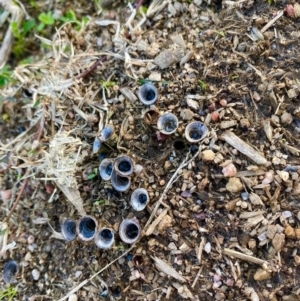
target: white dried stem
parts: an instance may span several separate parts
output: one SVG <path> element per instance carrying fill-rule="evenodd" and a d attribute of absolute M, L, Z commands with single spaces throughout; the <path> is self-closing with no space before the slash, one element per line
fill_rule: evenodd
<path fill-rule="evenodd" d="M 10 25 L 7 30 L 3 41 L 0 50 L 0 70 L 4 66 L 7 61 L 10 54 L 13 41 L 13 33 L 12 28 Z M 11 22 L 16 22 L 18 26 L 19 26 L 23 18 L 23 13 L 21 9 L 11 0 L 0 0 L 0 5 L 3 6 L 6 11 L 10 12 L 11 16 Z"/>

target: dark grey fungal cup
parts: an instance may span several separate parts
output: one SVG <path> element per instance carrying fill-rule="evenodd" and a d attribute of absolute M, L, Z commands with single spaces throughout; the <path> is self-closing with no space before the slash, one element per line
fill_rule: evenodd
<path fill-rule="evenodd" d="M 119 228 L 119 235 L 122 241 L 127 244 L 132 244 L 136 242 L 139 238 L 141 233 L 141 229 L 139 224 L 137 220 L 135 218 L 133 219 L 127 219 L 122 222 Z"/>
<path fill-rule="evenodd" d="M 114 243 L 114 233 L 112 229 L 106 228 L 101 228 L 96 234 L 94 240 L 97 246 L 102 249 L 107 249 L 111 248 Z"/>
<path fill-rule="evenodd" d="M 155 103 L 157 101 L 158 97 L 158 91 L 156 87 L 153 84 L 149 83 L 144 83 L 140 88 L 138 92 L 138 97 L 141 102 L 146 105 L 151 105 Z"/>
<path fill-rule="evenodd" d="M 99 166 L 99 173 L 102 179 L 106 181 L 110 180 L 111 179 L 112 171 L 113 173 L 114 161 L 111 159 L 106 159 L 102 160 Z"/>
<path fill-rule="evenodd" d="M 208 134 L 208 129 L 205 124 L 199 121 L 194 121 L 196 122 L 192 122 L 187 125 L 185 131 L 185 136 L 187 140 L 191 143 L 195 143 L 199 142 L 205 138 Z"/>
<path fill-rule="evenodd" d="M 165 135 L 170 135 L 176 132 L 179 124 L 178 118 L 173 114 L 168 112 L 160 116 L 157 122 L 157 126 L 159 131 Z"/>
<path fill-rule="evenodd" d="M 122 155 L 118 157 L 117 157 L 114 163 L 114 169 L 119 175 L 124 176 L 129 176 L 133 173 L 134 169 L 134 163 L 132 159 L 128 156 L 126 155 Z"/>
<path fill-rule="evenodd" d="M 17 280 L 15 278 L 17 274 L 19 269 L 18 267 L 18 263 L 14 260 L 10 260 L 4 265 L 3 274 L 3 280 L 7 283 L 13 283 Z"/>
<path fill-rule="evenodd" d="M 141 211 L 144 210 L 147 205 L 149 201 L 149 196 L 147 190 L 143 188 L 139 188 L 135 190 L 134 190 L 131 196 L 131 205 L 133 209 L 137 211 Z"/>
<path fill-rule="evenodd" d="M 93 239 L 96 233 L 98 224 L 94 217 L 90 216 L 83 216 L 77 223 L 77 230 L 78 236 L 81 240 L 85 241 L 89 241 Z"/>
<path fill-rule="evenodd" d="M 111 139 L 114 133 L 114 127 L 111 125 L 109 125 L 105 127 L 101 132 L 98 138 L 101 142 L 105 142 Z"/>
<path fill-rule="evenodd" d="M 74 220 L 70 219 L 66 219 L 62 222 L 61 227 L 61 233 L 63 238 L 67 241 L 71 241 L 75 239 L 76 237 L 76 223 Z"/>
<path fill-rule="evenodd" d="M 128 190 L 130 188 L 131 182 L 130 178 L 126 176 L 123 176 L 119 174 L 114 170 L 113 170 L 111 178 L 111 183 L 114 189 L 120 192 L 124 192 Z"/>

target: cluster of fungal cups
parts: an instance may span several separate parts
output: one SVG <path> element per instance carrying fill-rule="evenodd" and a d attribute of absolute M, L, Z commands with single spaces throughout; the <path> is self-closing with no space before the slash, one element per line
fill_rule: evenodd
<path fill-rule="evenodd" d="M 84 216 L 76 222 L 75 220 L 71 219 L 66 219 L 62 222 L 61 227 L 61 233 L 63 237 L 66 241 L 70 241 L 74 240 L 78 236 L 81 240 L 85 241 L 89 241 L 94 240 L 95 244 L 101 249 L 108 249 L 112 247 L 114 243 L 115 239 L 115 234 L 114 230 L 109 228 L 105 227 L 98 229 L 98 222 L 94 217 L 90 216 Z M 119 235 L 122 241 L 127 244 L 131 244 L 135 243 L 138 239 L 141 233 L 141 229 L 139 223 L 136 218 L 131 219 L 126 219 L 121 222 L 119 229 Z"/>
<path fill-rule="evenodd" d="M 112 229 L 105 227 L 98 229 L 98 224 L 95 218 L 91 216 L 84 216 L 77 222 L 71 219 L 64 220 L 61 226 L 61 233 L 64 239 L 68 241 L 71 241 L 75 239 L 77 235 L 82 241 L 90 241 L 94 239 L 97 246 L 102 249 L 110 249 L 114 243 L 115 237 L 114 232 Z M 134 170 L 134 164 L 131 158 L 125 155 L 121 155 L 114 160 L 112 159 L 105 159 L 101 161 L 99 168 L 99 173 L 103 180 L 107 181 L 111 181 L 113 187 L 118 191 L 123 192 L 129 189 L 130 185 L 130 177 Z M 126 219 L 120 224 L 119 231 L 119 235 L 122 241 L 128 244 L 132 244 L 137 241 L 141 233 L 141 229 L 137 218 Z M 136 211 L 140 211 L 144 209 L 149 201 L 149 196 L 147 190 L 143 188 L 137 188 L 132 192 L 130 201 L 132 208 Z"/>
<path fill-rule="evenodd" d="M 95 218 L 91 216 L 84 216 L 77 222 L 71 219 L 66 219 L 61 226 L 61 233 L 64 239 L 68 241 L 74 240 L 78 236 L 81 240 L 88 241 L 94 240 L 97 246 L 102 249 L 110 249 L 114 243 L 115 238 L 115 234 L 113 230 L 105 227 L 98 229 L 98 224 Z M 130 176 L 133 174 L 135 168 L 133 160 L 128 155 L 119 155 L 116 159 L 106 158 L 102 160 L 99 166 L 99 173 L 102 179 L 106 181 L 110 181 L 114 189 L 120 192 L 125 192 L 130 188 L 131 182 Z M 155 119 L 159 132 L 165 135 L 170 135 L 176 133 L 179 123 L 178 117 L 170 112 L 166 112 L 160 115 L 156 108 L 151 107 L 144 115 L 144 119 L 146 123 L 153 124 Z M 141 233 L 141 229 L 139 223 L 136 218 L 131 219 L 126 219 L 120 224 L 119 231 L 119 235 L 122 241 L 128 244 L 132 244 L 137 241 Z M 185 129 L 185 138 L 191 143 L 198 143 L 207 136 L 208 132 L 206 125 L 199 121 L 195 121 L 188 124 Z M 138 92 L 138 99 L 145 105 L 152 105 L 158 100 L 158 91 L 152 83 L 148 82 L 141 86 Z M 149 200 L 148 192 L 143 188 L 138 188 L 132 193 L 130 202 L 133 209 L 137 211 L 144 210 Z M 97 153 L 103 144 L 112 138 L 114 134 L 114 128 L 111 124 L 103 129 L 98 137 L 96 137 L 93 146 L 93 152 Z M 157 118 L 151 119 L 155 114 Z M 150 120 L 146 118 L 147 113 Z"/>
<path fill-rule="evenodd" d="M 61 226 L 61 233 L 64 239 L 68 241 L 72 241 L 78 236 L 81 240 L 86 241 L 94 240 L 97 246 L 102 249 L 108 249 L 113 246 L 115 239 L 115 230 L 105 227 L 98 229 L 98 222 L 93 216 L 84 216 L 78 221 L 70 219 L 65 219 Z M 99 166 L 99 174 L 104 181 L 110 181 L 115 190 L 122 192 L 126 191 L 130 188 L 131 182 L 130 176 L 133 174 L 135 166 L 133 161 L 128 155 L 120 155 L 115 159 L 107 158 L 102 160 Z M 141 229 L 138 220 L 135 218 L 123 220 L 119 227 L 119 236 L 124 243 L 131 244 L 135 243 L 138 239 L 141 233 Z M 131 195 L 130 204 L 135 211 L 140 211 L 144 209 L 149 201 L 149 196 L 147 190 L 143 188 L 136 188 Z M 113 127 L 110 125 L 103 129 L 98 139 L 98 142 L 94 142 L 94 150 L 98 151 L 101 147 L 101 143 L 110 140 L 114 132 Z"/>
<path fill-rule="evenodd" d="M 176 132 L 179 124 L 178 118 L 174 114 L 169 112 L 166 112 L 157 118 L 157 127 L 159 132 L 165 135 L 170 135 Z M 205 124 L 199 121 L 195 121 L 188 124 L 185 129 L 185 136 L 187 140 L 191 143 L 198 143 L 206 137 L 208 133 L 208 129 Z M 158 98 L 158 92 L 156 88 L 153 84 L 148 82 L 141 86 L 138 92 L 139 99 L 143 104 L 152 106 L 157 100 Z M 155 115 L 155 114 L 159 115 L 158 111 L 152 108 L 145 112 L 144 116 L 144 120 L 148 123 L 153 123 L 147 119 L 147 115 Z"/>

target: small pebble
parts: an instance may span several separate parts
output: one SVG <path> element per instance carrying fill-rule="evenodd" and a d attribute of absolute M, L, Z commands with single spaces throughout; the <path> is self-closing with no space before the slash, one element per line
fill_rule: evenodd
<path fill-rule="evenodd" d="M 234 177 L 236 175 L 237 171 L 237 170 L 234 164 L 230 163 L 231 164 L 226 165 L 222 170 L 223 175 L 226 177 Z"/>
<path fill-rule="evenodd" d="M 207 242 L 204 247 L 205 252 L 208 254 L 211 252 L 211 243 L 209 242 Z"/>
<path fill-rule="evenodd" d="M 248 207 L 248 203 L 244 201 L 241 203 L 241 208 L 246 209 Z"/>
<path fill-rule="evenodd" d="M 215 154 L 212 150 L 204 150 L 202 153 L 202 160 L 206 162 L 213 161 L 216 155 Z"/>
<path fill-rule="evenodd" d="M 165 180 L 160 180 L 159 184 L 161 185 L 159 186 L 164 186 L 165 184 Z"/>
<path fill-rule="evenodd" d="M 293 118 L 291 114 L 286 112 L 285 112 L 281 115 L 281 119 L 280 117 L 282 123 L 285 124 L 291 124 L 293 122 Z"/>
<path fill-rule="evenodd" d="M 27 239 L 28 244 L 33 244 L 35 239 L 34 240 L 34 236 L 33 235 L 29 235 Z"/>
<path fill-rule="evenodd" d="M 227 103 L 227 100 L 226 99 L 222 99 L 220 100 L 220 104 L 222 107 L 226 107 Z"/>
<path fill-rule="evenodd" d="M 268 271 L 264 269 L 259 268 L 254 275 L 254 279 L 257 281 L 262 281 L 270 278 L 271 277 L 271 273 Z"/>
<path fill-rule="evenodd" d="M 215 111 L 211 113 L 211 117 L 212 121 L 216 122 L 217 120 L 218 122 L 219 116 L 219 112 L 217 111 Z"/>
<path fill-rule="evenodd" d="M 289 238 L 295 238 L 296 234 L 295 233 L 294 227 L 293 229 L 289 224 L 285 229 L 285 232 L 284 230 L 285 235 Z"/>
<path fill-rule="evenodd" d="M 226 188 L 229 192 L 234 193 L 236 193 L 242 191 L 244 188 L 242 183 L 240 179 L 235 177 L 231 177 L 228 182 L 226 186 Z"/>
<path fill-rule="evenodd" d="M 40 277 L 40 273 L 39 270 L 35 269 L 32 270 L 32 275 L 33 279 L 37 281 Z"/>
<path fill-rule="evenodd" d="M 278 252 L 282 250 L 285 244 L 285 234 L 281 233 L 276 233 L 273 239 L 272 238 L 272 243 L 274 247 L 275 250 L 278 251 Z"/>
<path fill-rule="evenodd" d="M 249 196 L 250 195 L 246 192 L 242 192 L 241 195 L 241 196 L 244 201 L 248 200 Z"/>

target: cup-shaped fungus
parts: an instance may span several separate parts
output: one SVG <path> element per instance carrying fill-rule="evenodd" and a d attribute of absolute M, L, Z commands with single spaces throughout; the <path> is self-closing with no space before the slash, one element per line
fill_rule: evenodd
<path fill-rule="evenodd" d="M 18 273 L 18 263 L 14 260 L 9 260 L 5 265 L 3 271 L 3 280 L 7 283 L 14 283 L 15 281 L 16 274 Z"/>
<path fill-rule="evenodd" d="M 106 228 L 101 228 L 96 234 L 94 240 L 97 246 L 101 249 L 107 249 L 111 248 L 114 242 L 114 233 L 112 229 Z"/>
<path fill-rule="evenodd" d="M 151 107 L 143 112 L 142 116 L 145 124 L 149 125 L 156 124 L 159 117 L 159 111 L 155 106 L 151 106 Z"/>
<path fill-rule="evenodd" d="M 93 144 L 93 154 L 99 153 L 98 152 L 100 149 L 102 145 L 102 142 L 97 138 L 99 137 L 95 137 Z"/>
<path fill-rule="evenodd" d="M 197 121 L 193 122 L 192 122 L 187 125 L 185 131 L 185 136 L 187 140 L 191 143 L 195 143 L 199 142 L 205 138 L 208 134 L 208 129 L 204 123 Z"/>
<path fill-rule="evenodd" d="M 115 190 L 120 191 L 118 192 L 123 192 L 129 189 L 130 187 L 131 181 L 129 177 L 125 176 L 123 176 L 119 174 L 114 170 L 113 170 L 111 178 L 111 183 Z"/>
<path fill-rule="evenodd" d="M 117 157 L 114 163 L 114 169 L 119 175 L 124 176 L 128 176 L 132 174 L 134 170 L 134 163 L 132 159 L 129 156 L 125 155 L 120 155 L 122 156 Z"/>
<path fill-rule="evenodd" d="M 159 118 L 157 122 L 157 126 L 159 131 L 165 135 L 169 135 L 174 133 L 177 130 L 179 122 L 178 123 L 178 119 L 174 114 L 167 112 L 162 115 Z"/>
<path fill-rule="evenodd" d="M 78 236 L 81 240 L 85 241 L 89 241 L 93 239 L 96 233 L 98 223 L 97 222 L 95 218 L 91 216 L 83 216 L 77 223 L 77 230 Z"/>
<path fill-rule="evenodd" d="M 99 167 L 99 173 L 102 179 L 106 181 L 111 179 L 111 176 L 113 171 L 114 161 L 111 159 L 103 159 L 100 164 Z"/>
<path fill-rule="evenodd" d="M 138 97 L 141 102 L 146 105 L 151 105 L 155 103 L 157 101 L 158 97 L 158 91 L 156 87 L 153 84 L 149 83 L 144 83 L 140 88 L 138 92 Z"/>
<path fill-rule="evenodd" d="M 74 220 L 70 219 L 66 219 L 62 222 L 61 227 L 61 233 L 63 237 L 66 241 L 71 241 L 75 239 L 76 237 L 76 223 Z"/>
<path fill-rule="evenodd" d="M 98 138 L 101 142 L 105 142 L 112 138 L 112 137 L 114 133 L 114 127 L 111 125 L 109 125 L 105 127 L 101 132 Z"/>
<path fill-rule="evenodd" d="M 134 190 L 131 196 L 131 205 L 134 210 L 139 211 L 143 210 L 146 206 L 149 201 L 149 196 L 147 190 L 143 188 L 139 188 L 135 190 Z"/>
<path fill-rule="evenodd" d="M 135 218 L 133 219 L 127 219 L 123 221 L 120 225 L 119 230 L 119 235 L 122 241 L 126 243 L 127 244 L 131 244 L 135 243 L 138 239 L 141 233 L 141 229 L 139 224 L 138 222 Z"/>

